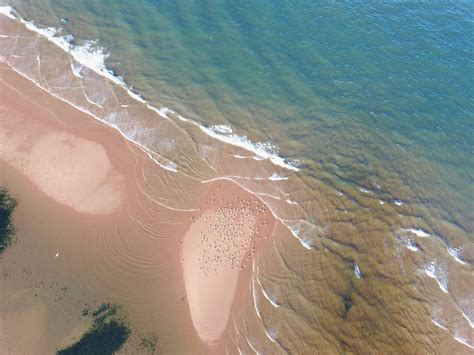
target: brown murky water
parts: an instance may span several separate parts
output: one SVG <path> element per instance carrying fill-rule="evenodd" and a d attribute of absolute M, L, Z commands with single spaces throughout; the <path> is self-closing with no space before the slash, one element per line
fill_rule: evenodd
<path fill-rule="evenodd" d="M 3 139 L 0 183 L 20 199 L 14 222 L 18 227 L 17 240 L 0 261 L 2 272 L 0 305 L 2 337 L 1 349 L 11 353 L 48 353 L 67 344 L 87 328 L 87 323 L 81 315 L 84 306 L 111 302 L 123 305 L 130 320 L 133 335 L 123 349 L 123 353 L 135 353 L 140 339 L 150 333 L 158 336 L 159 349 L 165 353 L 248 353 L 383 352 L 424 353 L 443 352 L 468 353 L 474 341 L 472 324 L 473 244 L 466 244 L 462 260 L 456 260 L 447 250 L 446 240 L 466 240 L 465 230 L 430 215 L 423 206 L 410 203 L 410 193 L 397 178 L 386 172 L 361 179 L 360 187 L 344 184 L 311 161 L 299 171 L 257 156 L 246 150 L 213 138 L 196 124 L 172 113 L 160 114 L 130 96 L 125 89 L 91 70 L 76 63 L 59 47 L 26 28 L 18 21 L 0 14 L 0 56 L 7 65 L 2 65 L 1 134 L 14 129 L 23 120 L 22 129 L 15 134 L 26 139 L 12 151 Z M 181 269 L 181 242 L 191 222 L 203 205 L 210 185 L 203 182 L 226 177 L 257 196 L 279 221 L 264 248 L 254 256 L 239 281 L 238 294 L 222 337 L 211 347 L 200 340 L 193 326 Z M 124 196 L 111 199 L 107 213 L 99 215 L 65 205 L 74 195 L 81 207 L 90 204 L 67 189 L 70 183 L 54 174 L 65 193 L 56 195 L 58 188 L 43 187 L 33 178 L 49 166 L 37 156 L 30 162 L 17 162 L 19 148 L 24 150 L 24 157 L 32 157 L 32 147 L 48 138 L 52 131 L 65 137 L 77 137 L 71 155 L 86 166 L 101 155 L 90 151 L 91 159 L 83 159 L 76 152 L 88 152 L 84 142 L 92 142 L 91 151 L 106 151 L 115 180 L 106 171 L 91 181 L 115 181 L 113 188 L 102 190 L 109 197 L 112 190 Z M 16 70 L 56 96 L 95 116 L 96 120 L 51 97 L 10 69 Z M 18 101 L 33 100 L 29 110 L 37 110 L 39 117 L 13 103 L 15 96 Z M 24 340 L 23 329 L 30 329 L 31 336 Z M 344 165 L 344 157 L 338 157 L 335 163 Z"/>

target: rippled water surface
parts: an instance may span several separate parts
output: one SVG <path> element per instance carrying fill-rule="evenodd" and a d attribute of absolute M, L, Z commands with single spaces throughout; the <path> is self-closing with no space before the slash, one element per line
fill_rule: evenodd
<path fill-rule="evenodd" d="M 90 109 L 99 117 L 120 126 L 125 135 L 148 149 L 164 167 L 202 180 L 231 175 L 241 184 L 260 195 L 293 232 L 295 243 L 287 247 L 285 238 L 276 239 L 274 251 L 261 258 L 253 273 L 250 313 L 260 306 L 261 317 L 244 328 L 235 326 L 249 350 L 269 341 L 282 351 L 339 350 L 395 349 L 432 351 L 452 338 L 467 350 L 474 346 L 474 304 L 472 291 L 474 250 L 473 180 L 474 176 L 473 25 L 474 6 L 469 2 L 384 2 L 367 4 L 302 1 L 193 1 L 0 1 L 40 27 L 56 27 L 56 37 L 66 37 L 71 48 L 80 48 L 89 65 L 101 65 L 105 54 L 105 65 L 153 107 L 173 110 L 177 120 L 184 117 L 202 125 L 200 131 L 188 123 L 168 127 L 161 117 L 151 117 L 137 109 L 126 114 L 110 108 L 97 79 L 82 82 L 91 100 L 104 106 Z M 266 166 L 246 169 L 243 159 L 236 158 L 238 166 L 219 160 L 208 135 L 257 151 L 261 159 L 273 155 L 279 173 Z M 58 86 L 51 71 L 47 87 L 74 102 L 79 99 Z M 202 155 L 215 164 L 216 175 L 207 166 L 193 165 Z"/>

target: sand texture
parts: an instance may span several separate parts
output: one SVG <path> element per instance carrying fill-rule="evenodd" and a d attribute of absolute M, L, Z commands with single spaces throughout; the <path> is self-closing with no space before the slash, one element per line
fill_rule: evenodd
<path fill-rule="evenodd" d="M 191 225 L 184 238 L 182 255 L 186 292 L 193 323 L 199 336 L 206 342 L 212 342 L 218 340 L 227 325 L 238 282 L 240 272 L 247 267 L 255 253 L 262 247 L 263 241 L 269 238 L 272 234 L 274 223 L 274 219 L 267 207 L 256 197 L 228 181 L 221 181 L 214 184 L 205 198 L 202 208 L 202 212 L 197 216 L 193 216 Z"/>

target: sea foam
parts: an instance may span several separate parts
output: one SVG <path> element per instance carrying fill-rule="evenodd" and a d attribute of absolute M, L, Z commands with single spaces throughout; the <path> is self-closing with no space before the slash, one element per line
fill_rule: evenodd
<path fill-rule="evenodd" d="M 464 345 L 470 348 L 470 349 L 474 349 L 474 346 L 468 343 L 468 342 L 464 335 L 458 330 L 456 330 L 453 336 L 455 340 Z"/>
<path fill-rule="evenodd" d="M 288 180 L 288 177 L 280 175 L 276 172 L 272 174 L 268 179 L 272 181 L 277 181 Z"/>
<path fill-rule="evenodd" d="M 402 229 L 401 231 L 406 233 L 410 233 L 422 238 L 430 237 L 432 235 L 420 228 L 416 227 L 411 227 L 413 228 Z"/>
<path fill-rule="evenodd" d="M 276 165 L 290 170 L 299 171 L 299 169 L 294 162 L 288 162 L 282 157 L 278 155 L 276 146 L 271 143 L 254 143 L 247 138 L 249 137 L 235 134 L 230 126 L 222 125 L 215 125 L 207 127 L 200 125 L 201 130 L 208 135 L 225 143 L 240 147 L 255 154 L 258 157 L 269 160 Z"/>
<path fill-rule="evenodd" d="M 457 248 L 450 246 L 447 249 L 448 253 L 455 259 L 455 261 L 463 265 L 464 265 L 467 263 L 460 259 L 462 258 L 461 257 L 463 252 L 463 247 Z"/>
<path fill-rule="evenodd" d="M 409 238 L 407 237 L 405 237 L 401 239 L 402 244 L 407 248 L 412 251 L 414 252 L 418 252 L 419 250 L 418 244 Z"/>
<path fill-rule="evenodd" d="M 362 273 L 358 265 L 359 264 L 354 264 L 353 270 L 354 274 L 357 277 L 355 278 L 361 279 L 362 277 Z"/>
<path fill-rule="evenodd" d="M 310 250 L 312 247 L 313 243 L 311 238 L 311 234 L 315 228 L 315 226 L 308 222 L 303 220 L 296 221 L 286 221 L 285 225 L 289 228 L 291 233 L 301 244 L 304 248 Z M 287 223 L 292 222 L 294 223 Z"/>
<path fill-rule="evenodd" d="M 62 35 L 62 30 L 54 27 L 42 27 L 37 25 L 32 21 L 25 20 L 16 14 L 12 7 L 8 6 L 0 6 L 0 13 L 12 19 L 19 20 L 30 30 L 45 38 L 70 54 L 75 61 L 84 67 L 86 67 L 103 77 L 124 88 L 130 97 L 143 104 L 147 104 L 146 100 L 130 86 L 127 84 L 123 78 L 107 67 L 105 61 L 111 54 L 95 40 L 88 40 L 84 41 L 79 45 L 74 45 L 74 39 L 70 34 Z M 203 126 L 193 120 L 192 122 L 200 127 L 202 131 L 208 135 L 225 143 L 240 147 L 254 153 L 256 159 L 268 159 L 274 164 L 281 167 L 295 171 L 300 171 L 295 162 L 288 162 L 276 153 L 277 150 L 275 145 L 268 143 L 255 143 L 251 141 L 245 136 L 241 136 L 234 134 L 231 127 L 224 125 L 216 125 L 208 127 Z M 174 111 L 166 107 L 158 109 L 150 105 L 146 105 L 149 109 L 155 112 L 162 117 L 169 119 L 169 113 L 174 113 Z M 71 70 L 74 76 L 81 76 L 80 72 L 82 68 L 76 68 L 75 64 L 71 64 Z M 188 122 L 192 120 L 190 120 L 180 115 L 176 115 L 180 120 Z M 169 166 L 165 166 L 169 170 L 176 170 L 176 168 Z M 62 100 L 70 104 L 70 102 L 60 98 Z"/>
<path fill-rule="evenodd" d="M 279 306 L 277 302 L 275 301 L 274 297 L 271 297 L 264 288 L 258 276 L 259 271 L 257 266 L 256 272 L 257 276 L 256 274 L 257 283 L 258 283 L 265 298 L 271 303 L 273 307 L 278 308 Z"/>
<path fill-rule="evenodd" d="M 438 284 L 440 288 L 444 293 L 448 293 L 448 281 L 447 272 L 444 267 L 440 266 L 435 259 L 425 266 L 425 272 L 427 276 L 434 279 Z"/>

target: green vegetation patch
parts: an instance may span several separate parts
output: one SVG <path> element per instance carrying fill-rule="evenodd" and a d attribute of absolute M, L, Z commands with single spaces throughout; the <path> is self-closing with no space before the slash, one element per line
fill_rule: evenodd
<path fill-rule="evenodd" d="M 14 235 L 15 231 L 14 227 L 12 223 L 12 218 L 13 212 L 17 205 L 16 200 L 12 198 L 4 188 L 0 188 L 0 256 L 12 242 L 12 236 Z"/>
<path fill-rule="evenodd" d="M 79 341 L 65 349 L 58 351 L 58 355 L 73 355 L 77 354 L 86 355 L 106 355 L 113 354 L 120 349 L 127 340 L 130 334 L 130 329 L 125 323 L 124 319 L 118 316 L 119 306 L 110 304 L 102 304 L 98 309 L 92 312 L 93 319 L 93 323 L 91 327 L 82 337 Z"/>

